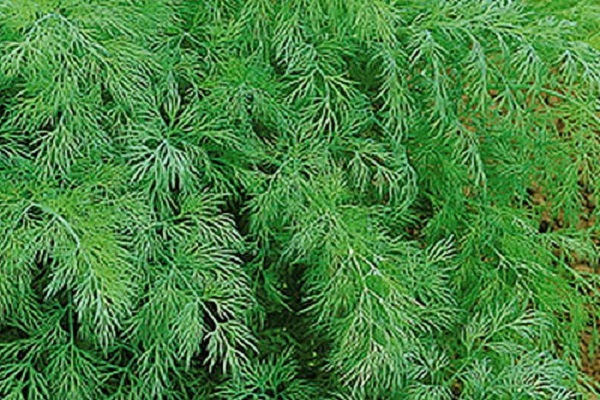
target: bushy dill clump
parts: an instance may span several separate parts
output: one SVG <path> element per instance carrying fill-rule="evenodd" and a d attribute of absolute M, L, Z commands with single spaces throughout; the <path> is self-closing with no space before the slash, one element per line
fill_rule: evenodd
<path fill-rule="evenodd" d="M 596 200 L 599 194 L 600 58 L 591 26 L 598 26 L 598 9 L 591 2 L 559 10 L 539 2 L 474 0 L 202 0 L 4 0 L 0 2 L 0 397 L 8 399 L 316 399 L 567 399 L 598 389 L 579 371 L 581 332 L 597 332 L 598 302 Z"/>

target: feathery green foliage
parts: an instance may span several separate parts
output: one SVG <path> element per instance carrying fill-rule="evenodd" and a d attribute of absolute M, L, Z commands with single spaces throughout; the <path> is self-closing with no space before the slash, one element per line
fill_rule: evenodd
<path fill-rule="evenodd" d="M 571 267 L 577 263 L 597 264 L 599 173 L 600 140 L 600 53 L 597 49 L 598 7 L 590 2 L 528 2 L 517 0 L 279 0 L 126 0 L 1 0 L 0 5 L 0 397 L 10 399 L 441 399 L 570 399 L 597 389 L 580 372 L 580 334 L 597 323 L 600 283 L 596 275 Z"/>

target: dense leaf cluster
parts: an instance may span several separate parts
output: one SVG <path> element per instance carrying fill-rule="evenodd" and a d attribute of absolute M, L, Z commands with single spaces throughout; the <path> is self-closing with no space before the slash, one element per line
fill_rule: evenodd
<path fill-rule="evenodd" d="M 318 399 L 569 399 L 594 388 L 577 370 L 580 360 L 580 333 L 597 322 L 599 285 L 595 276 L 570 264 L 596 264 L 596 200 L 599 194 L 600 53 L 585 41 L 580 27 L 538 4 L 537 11 L 518 0 L 206 0 L 0 0 L 0 397 L 8 399 Z"/>

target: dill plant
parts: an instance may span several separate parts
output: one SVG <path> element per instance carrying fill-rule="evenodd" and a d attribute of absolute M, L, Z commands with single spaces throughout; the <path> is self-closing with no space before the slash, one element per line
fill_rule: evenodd
<path fill-rule="evenodd" d="M 569 399 L 598 390 L 579 370 L 581 332 L 597 329 L 599 284 L 593 269 L 596 264 L 599 134 L 600 54 L 593 47 L 598 11 L 592 2 L 570 2 L 564 11 L 542 2 L 471 0 L 278 0 L 143 0 L 1 0 L 0 5 L 0 397 L 8 399 L 334 399 Z"/>

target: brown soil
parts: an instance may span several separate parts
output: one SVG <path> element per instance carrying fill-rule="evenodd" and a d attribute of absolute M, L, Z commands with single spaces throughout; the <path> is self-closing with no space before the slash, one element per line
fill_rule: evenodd
<path fill-rule="evenodd" d="M 581 336 L 581 370 L 596 383 L 596 394 L 590 394 L 586 399 L 593 400 L 600 400 L 600 318 L 595 326 L 590 326 Z M 534 185 L 531 192 L 531 197 L 532 203 L 536 206 L 540 206 L 547 209 L 542 214 L 540 225 L 546 226 L 550 230 L 559 230 L 565 226 L 565 222 L 560 214 L 554 219 L 549 216 L 548 209 L 550 205 L 547 201 L 543 189 Z M 596 202 L 592 194 L 583 192 L 582 197 L 583 200 L 582 205 L 583 211 L 577 224 L 577 228 L 582 230 L 593 229 L 596 222 L 594 212 L 597 206 Z M 588 260 L 581 260 L 577 259 L 570 266 L 584 277 L 596 274 L 600 274 L 600 266 L 591 264 Z M 593 240 L 598 245 L 600 245 L 600 237 Z"/>
<path fill-rule="evenodd" d="M 593 343 L 598 340 L 597 337 L 595 341 L 591 333 L 587 332 L 582 335 L 582 343 L 581 347 L 582 351 L 582 369 L 586 374 L 592 378 L 597 382 L 600 383 L 600 352 L 597 348 L 599 343 Z M 593 349 L 594 351 L 590 351 Z"/>

